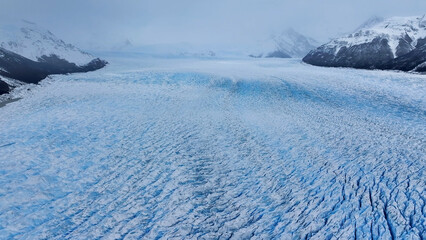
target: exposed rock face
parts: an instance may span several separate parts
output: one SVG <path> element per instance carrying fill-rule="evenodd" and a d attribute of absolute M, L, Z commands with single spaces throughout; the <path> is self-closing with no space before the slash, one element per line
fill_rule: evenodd
<path fill-rule="evenodd" d="M 10 90 L 10 89 L 7 83 L 6 83 L 0 79 L 0 95 L 3 94 L 5 94 L 9 92 Z"/>
<path fill-rule="evenodd" d="M 321 46 L 304 57 L 303 61 L 313 65 L 331 67 L 347 67 L 365 69 L 383 69 L 407 71 L 424 71 L 423 63 L 426 62 L 426 52 L 424 46 L 426 42 L 426 28 L 423 22 L 423 18 L 415 17 L 410 17 L 404 18 L 396 17 L 381 21 L 375 21 L 370 24 L 364 24 L 366 27 L 359 28 L 356 32 L 345 37 L 339 38 Z"/>
<path fill-rule="evenodd" d="M 328 48 L 324 45 L 316 50 L 309 53 L 304 59 L 302 60 L 313 65 L 332 67 L 348 67 L 364 69 L 374 69 L 393 59 L 393 54 L 386 39 L 377 38 L 369 43 L 365 43 L 348 47 L 344 46 L 337 50 L 336 47 Z"/>
<path fill-rule="evenodd" d="M 424 63 L 416 67 L 415 71 L 421 73 L 426 73 L 426 62 L 424 62 Z"/>
<path fill-rule="evenodd" d="M 426 72 L 426 44 L 422 45 L 424 46 L 417 47 L 411 51 L 406 54 L 394 59 L 387 63 L 379 67 L 382 69 L 389 69 L 396 70 L 407 71 Z"/>
<path fill-rule="evenodd" d="M 48 56 L 43 56 L 40 58 L 40 62 L 36 62 L 4 49 L 0 48 L 0 75 L 18 80 L 27 83 L 37 83 L 51 74 L 62 74 L 80 72 L 86 72 L 99 69 L 105 66 L 108 63 L 99 59 L 95 59 L 83 66 L 78 66 L 74 63 L 71 63 L 54 55 Z"/>
<path fill-rule="evenodd" d="M 396 57 L 399 57 L 404 55 L 408 53 L 414 49 L 414 48 L 412 45 L 413 41 L 408 34 L 405 34 L 399 41 L 398 45 L 396 49 Z"/>

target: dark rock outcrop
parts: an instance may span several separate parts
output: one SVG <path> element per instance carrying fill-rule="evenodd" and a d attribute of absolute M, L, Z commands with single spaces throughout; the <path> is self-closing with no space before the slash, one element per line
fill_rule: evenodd
<path fill-rule="evenodd" d="M 302 59 L 305 62 L 313 65 L 331 67 L 347 67 L 363 69 L 374 69 L 393 59 L 393 54 L 386 39 L 376 38 L 370 43 L 366 43 L 349 47 L 343 46 L 338 50 L 335 48 L 329 48 L 325 45 L 320 47 L 316 50 L 312 51 Z M 335 50 L 338 53 L 334 54 Z"/>
<path fill-rule="evenodd" d="M 413 50 L 414 48 L 412 45 L 413 40 L 407 35 L 409 34 L 405 34 L 405 36 L 400 39 L 399 42 L 399 43 L 396 49 L 396 57 L 398 57 L 406 54 Z"/>
<path fill-rule="evenodd" d="M 0 48 L 0 75 L 6 77 L 11 78 L 27 83 L 37 83 L 48 76 L 49 73 L 43 68 L 43 64 L 30 60 L 17 54 L 4 49 Z"/>
<path fill-rule="evenodd" d="M 10 89 L 7 83 L 5 82 L 0 79 L 0 95 L 3 94 L 9 93 Z"/>
<path fill-rule="evenodd" d="M 426 62 L 424 63 L 423 64 L 418 66 L 419 67 L 416 67 L 415 71 L 421 73 L 425 74 L 426 72 Z"/>
<path fill-rule="evenodd" d="M 423 45 L 423 46 L 415 48 L 415 49 L 411 51 L 406 54 L 396 58 L 386 63 L 379 67 L 381 69 L 388 70 L 386 69 L 393 70 L 408 71 L 425 72 L 425 67 L 421 67 L 420 65 L 426 62 L 426 44 Z"/>
<path fill-rule="evenodd" d="M 39 62 L 33 61 L 10 51 L 0 48 L 0 75 L 18 80 L 27 83 L 38 83 L 49 75 L 54 74 L 62 74 L 93 71 L 101 68 L 105 66 L 107 62 L 99 59 L 95 59 L 83 66 L 78 66 L 63 59 L 61 59 L 54 55 L 48 56 L 43 56 L 39 58 Z"/>

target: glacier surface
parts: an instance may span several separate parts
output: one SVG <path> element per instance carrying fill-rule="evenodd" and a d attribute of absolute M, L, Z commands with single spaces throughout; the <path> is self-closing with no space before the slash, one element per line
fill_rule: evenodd
<path fill-rule="evenodd" d="M 110 65 L 97 72 L 52 77 L 22 94 L 23 98 L 0 109 L 0 239 L 294 239 L 425 239 L 426 99 L 426 76 L 394 72 L 320 68 L 307 65 L 296 59 L 157 59 L 109 56 Z"/>

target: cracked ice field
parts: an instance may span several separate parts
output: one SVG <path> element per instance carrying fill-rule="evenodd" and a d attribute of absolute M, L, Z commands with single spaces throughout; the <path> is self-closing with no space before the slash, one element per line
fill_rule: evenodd
<path fill-rule="evenodd" d="M 321 68 L 306 65 L 297 60 L 231 59 L 164 59 L 111 57 L 109 67 L 96 72 L 54 77 L 35 87 L 21 99 L 0 109 L 0 239 L 35 239 L 229 239 L 298 239 L 302 238 L 321 239 L 425 239 L 426 95 L 426 76 L 392 72 Z"/>

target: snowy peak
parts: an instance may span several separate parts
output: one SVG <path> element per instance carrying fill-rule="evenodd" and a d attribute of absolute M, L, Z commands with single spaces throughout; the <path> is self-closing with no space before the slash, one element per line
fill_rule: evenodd
<path fill-rule="evenodd" d="M 285 30 L 279 34 L 273 34 L 267 39 L 258 43 L 257 52 L 250 55 L 256 57 L 288 57 L 286 58 L 295 57 L 301 57 L 305 56 L 308 52 L 314 49 L 318 46 L 318 43 L 314 40 L 299 33 L 293 29 L 290 28 Z"/>
<path fill-rule="evenodd" d="M 319 44 L 313 39 L 305 36 L 299 33 L 293 29 L 289 28 L 281 33 L 280 35 L 272 36 L 272 39 L 275 43 L 277 49 L 293 57 L 302 57 L 306 55 L 310 51 L 315 48 Z"/>
<path fill-rule="evenodd" d="M 336 39 L 329 43 L 330 47 L 336 47 L 336 54 L 342 46 L 349 47 L 371 42 L 377 38 L 386 39 L 395 58 L 407 53 L 407 50 L 414 49 L 416 46 L 419 39 L 426 38 L 426 30 L 424 17 L 393 17 L 385 20 L 375 19 L 371 20 L 366 24 L 355 32 L 341 38 Z M 402 48 L 407 49 L 398 51 Z"/>
<path fill-rule="evenodd" d="M 302 60 L 308 63 L 319 66 L 340 67 L 349 67 L 365 69 L 390 69 L 395 70 L 424 72 L 423 63 L 426 62 L 426 25 L 425 16 L 420 17 L 394 17 L 383 20 L 379 18 L 374 18 L 369 20 L 353 33 L 340 38 L 335 39 L 311 52 Z"/>
<path fill-rule="evenodd" d="M 59 39 L 49 31 L 42 28 L 33 23 L 26 21 L 22 21 L 11 23 L 7 23 L 4 21 L 0 21 L 0 75 L 8 79 L 18 80 L 23 83 L 38 83 L 49 75 L 56 74 L 66 74 L 70 73 L 94 71 L 106 66 L 107 62 L 82 51 L 76 47 Z M 11 84 L 7 83 L 13 88 Z"/>
<path fill-rule="evenodd" d="M 82 51 L 76 47 L 61 40 L 49 31 L 40 27 L 34 23 L 23 20 L 17 23 L 4 23 L 0 25 L 0 47 L 20 55 L 34 61 L 42 61 L 43 57 L 49 57 L 54 55 L 71 63 L 74 63 L 78 66 L 82 66 L 87 64 L 95 58 L 89 54 Z"/>

